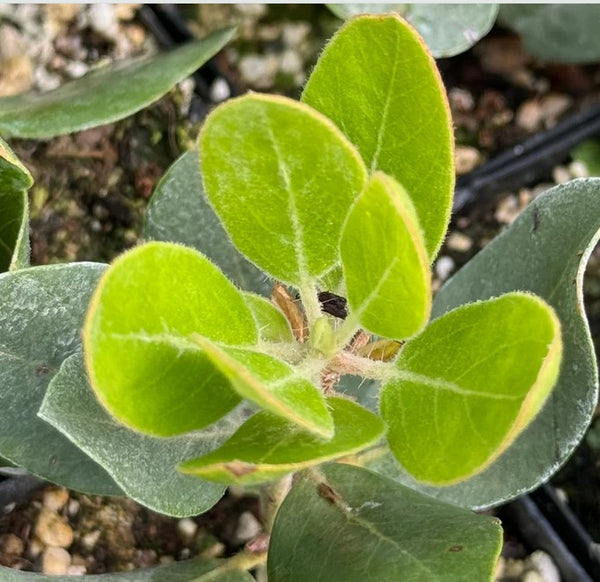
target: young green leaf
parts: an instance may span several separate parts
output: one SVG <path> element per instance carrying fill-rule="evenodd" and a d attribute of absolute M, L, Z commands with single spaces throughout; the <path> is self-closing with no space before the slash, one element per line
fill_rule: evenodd
<path fill-rule="evenodd" d="M 113 263 L 101 280 L 90 304 L 83 334 L 87 369 L 96 395 L 111 413 L 130 427 L 158 436 L 169 436 L 199 429 L 219 419 L 239 403 L 240 397 L 230 389 L 228 380 L 219 372 L 190 336 L 200 334 L 227 345 L 254 345 L 258 340 L 255 321 L 241 294 L 209 260 L 195 250 L 174 244 L 153 242 L 138 247 L 124 254 Z"/>
<path fill-rule="evenodd" d="M 292 342 L 294 339 L 290 325 L 288 321 L 283 314 L 272 302 L 261 296 L 244 291 L 243 296 L 255 319 L 261 339 L 268 342 Z"/>
<path fill-rule="evenodd" d="M 223 443 L 240 425 L 243 417 L 235 411 L 211 427 L 168 439 L 144 435 L 130 429 L 110 416 L 98 402 L 94 395 L 85 373 L 82 354 L 75 354 L 65 361 L 49 386 L 38 415 L 60 431 L 78 447 L 103 467 L 119 485 L 125 494 L 154 511 L 177 517 L 197 515 L 211 508 L 224 493 L 224 487 L 182 474 L 175 468 L 177 464 L 189 458 L 190 454 L 201 455 L 207 453 Z"/>
<path fill-rule="evenodd" d="M 340 245 L 340 252 L 351 311 L 348 322 L 357 321 L 368 331 L 387 338 L 403 339 L 416 334 L 427 322 L 431 306 L 431 278 L 427 255 L 413 205 L 403 188 L 392 178 L 380 172 L 376 172 L 351 209 L 343 229 Z"/>
<path fill-rule="evenodd" d="M 351 204 L 365 184 L 366 170 L 358 152 L 330 120 L 307 106 L 279 96 L 251 94 L 220 105 L 208 117 L 200 134 L 199 142 L 205 188 L 208 197 L 236 246 L 251 260 L 275 278 L 298 287 L 305 287 L 334 266 L 338 260 L 338 244 L 342 225 Z"/>
<path fill-rule="evenodd" d="M 449 218 L 454 185 L 453 138 L 450 113 L 442 83 L 434 61 L 413 29 L 397 16 L 368 16 L 352 19 L 339 30 L 325 49 L 309 79 L 302 97 L 303 101 L 330 118 L 358 148 L 370 170 L 381 170 L 397 179 L 411 196 L 418 214 L 430 258 L 434 257 L 442 242 Z"/>
<path fill-rule="evenodd" d="M 193 73 L 228 42 L 233 34 L 232 28 L 215 32 L 203 39 L 189 43 L 175 50 L 149 58 L 143 58 L 99 69 L 79 79 L 70 82 L 52 91 L 41 94 L 17 95 L 0 99 L 0 130 L 19 137 L 46 138 L 70 133 L 120 120 L 140 110 L 161 97 L 177 83 Z"/>
<path fill-rule="evenodd" d="M 205 456 L 188 461 L 180 466 L 180 471 L 193 474 L 208 480 L 229 484 L 235 483 L 246 484 L 265 482 L 303 468 L 339 458 L 363 449 L 375 443 L 384 435 L 384 424 L 379 417 L 348 400 L 338 397 L 331 397 L 327 400 L 334 420 L 335 434 L 330 441 L 324 441 L 300 430 L 294 425 L 267 411 L 261 411 L 253 416 L 220 448 Z"/>
<path fill-rule="evenodd" d="M 0 367 L 2 374 L 0 385 L 0 455 L 36 475 L 76 490 L 103 495 L 120 495 L 122 491 L 102 468 L 50 425 L 38 418 L 37 414 L 49 383 L 65 358 L 81 350 L 80 331 L 89 299 L 106 265 L 88 263 L 67 264 L 28 268 L 2 274 L 0 280 Z"/>
<path fill-rule="evenodd" d="M 332 464 L 322 467 L 320 476 L 305 474 L 284 500 L 275 520 L 269 548 L 268 573 L 270 582 L 327 582 L 332 581 L 357 582 L 366 580 L 416 582 L 439 582 L 492 581 L 496 564 L 502 545 L 502 530 L 497 519 L 472 513 L 438 501 L 364 469 L 342 464 Z M 297 524 L 301 515 L 301 527 Z"/>
<path fill-rule="evenodd" d="M 381 413 L 389 426 L 388 439 L 392 451 L 406 470 L 418 480 L 439 485 L 451 484 L 466 479 L 490 465 L 516 438 L 537 414 L 558 378 L 562 349 L 559 321 L 551 308 L 538 297 L 521 293 L 510 293 L 495 299 L 463 306 L 434 321 L 424 332 L 404 347 L 395 363 L 396 369 L 394 377 L 385 383 L 382 390 Z"/>
<path fill-rule="evenodd" d="M 208 201 L 203 187 L 197 150 L 190 150 L 175 161 L 162 178 L 154 191 L 146 212 L 143 233 L 145 239 L 180 243 L 196 248 L 214 262 L 232 282 L 243 289 L 264 295 L 270 295 L 273 284 L 264 273 L 247 260 L 235 247 Z"/>
<path fill-rule="evenodd" d="M 204 355 L 211 360 L 214 365 L 230 382 L 233 389 L 241 396 L 308 431 L 327 439 L 333 437 L 333 422 L 321 393 L 317 387 L 294 371 L 295 370 L 283 361 L 259 351 L 237 348 L 221 347 L 207 339 L 196 335 L 193 339 L 203 351 Z"/>
<path fill-rule="evenodd" d="M 29 263 L 28 195 L 27 191 L 33 183 L 33 179 L 29 171 L 25 168 L 5 142 L 0 137 L 0 272 L 27 267 Z"/>

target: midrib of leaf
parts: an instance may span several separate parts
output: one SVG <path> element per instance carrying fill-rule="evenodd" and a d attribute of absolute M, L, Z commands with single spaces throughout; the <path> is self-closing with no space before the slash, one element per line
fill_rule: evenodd
<path fill-rule="evenodd" d="M 370 169 L 371 173 L 378 169 L 378 158 L 380 154 L 384 135 L 386 131 L 385 128 L 388 120 L 393 84 L 394 86 L 398 65 L 398 58 L 399 36 L 400 35 L 396 34 L 396 41 L 394 53 L 394 59 L 393 68 L 389 83 L 385 102 L 381 120 L 378 130 L 376 147 L 371 160 Z"/>
<path fill-rule="evenodd" d="M 403 548 L 392 538 L 390 538 L 380 531 L 375 524 L 363 519 L 352 513 L 352 508 L 342 497 L 339 493 L 338 489 L 329 484 L 325 481 L 318 480 L 315 475 L 311 474 L 311 478 L 317 485 L 322 482 L 329 486 L 336 494 L 333 500 L 334 507 L 338 508 L 346 520 L 350 523 L 364 529 L 378 540 L 391 546 L 400 553 L 417 564 L 417 566 L 432 576 L 434 580 L 442 580 L 420 560 Z"/>
<path fill-rule="evenodd" d="M 390 380 L 393 381 L 401 381 L 412 382 L 418 384 L 423 384 L 435 390 L 443 390 L 455 393 L 461 396 L 468 397 L 475 397 L 493 400 L 522 400 L 524 396 L 515 395 L 482 393 L 462 387 L 455 383 L 444 379 L 434 378 L 421 374 L 404 370 L 395 370 Z"/>
<path fill-rule="evenodd" d="M 281 153 L 279 146 L 274 133 L 270 118 L 263 112 L 264 122 L 274 151 L 278 162 L 278 172 L 280 177 L 283 182 L 288 198 L 288 214 L 292 223 L 294 238 L 294 245 L 296 256 L 298 271 L 298 275 L 301 283 L 300 287 L 305 287 L 309 281 L 308 270 L 306 259 L 304 252 L 304 234 L 302 225 L 299 219 L 296 203 L 295 194 L 291 186 L 289 175 L 289 171 Z"/>

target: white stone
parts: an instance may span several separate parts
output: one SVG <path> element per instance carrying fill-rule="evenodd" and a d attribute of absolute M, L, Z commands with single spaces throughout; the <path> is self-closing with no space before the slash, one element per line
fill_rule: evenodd
<path fill-rule="evenodd" d="M 546 553 L 540 550 L 534 552 L 528 557 L 528 561 L 534 569 L 541 577 L 540 579 L 544 582 L 561 582 L 560 574 L 558 569 L 551 557 Z"/>
<path fill-rule="evenodd" d="M 88 6 L 88 21 L 91 28 L 105 37 L 109 39 L 115 39 L 119 33 L 119 28 L 113 5 L 109 4 L 93 4 Z"/>
<path fill-rule="evenodd" d="M 64 488 L 57 489 L 49 489 L 44 492 L 43 499 L 43 506 L 47 509 L 51 511 L 57 512 L 61 510 L 65 505 L 69 499 L 69 495 L 68 491 Z"/>
<path fill-rule="evenodd" d="M 177 530 L 179 534 L 183 541 L 187 543 L 193 539 L 198 529 L 197 523 L 193 520 L 189 518 L 185 518 L 178 521 L 177 526 Z"/>
<path fill-rule="evenodd" d="M 556 184 L 562 184 L 567 182 L 571 180 L 571 176 L 569 171 L 566 167 L 562 166 L 556 166 L 552 172 L 552 178 Z"/>
<path fill-rule="evenodd" d="M 301 58 L 295 50 L 291 49 L 287 49 L 281 56 L 280 65 L 280 69 L 283 73 L 287 74 L 294 75 L 302 71 L 303 66 L 303 62 Z"/>
<path fill-rule="evenodd" d="M 448 237 L 446 241 L 446 245 L 449 249 L 461 252 L 466 252 L 472 248 L 473 242 L 471 238 L 464 234 L 456 231 L 451 233 Z"/>
<path fill-rule="evenodd" d="M 575 160 L 569 164 L 568 168 L 570 173 L 573 178 L 585 178 L 589 177 L 589 173 L 587 165 L 579 160 Z"/>
<path fill-rule="evenodd" d="M 218 77 L 212 84 L 210 88 L 210 96 L 213 101 L 217 103 L 224 101 L 230 97 L 230 89 L 226 81 L 222 77 Z"/>
<path fill-rule="evenodd" d="M 449 276 L 453 270 L 455 266 L 455 262 L 451 257 L 447 256 L 440 256 L 437 260 L 435 267 L 435 271 L 438 277 L 441 281 L 445 281 Z"/>
<path fill-rule="evenodd" d="M 245 543 L 255 538 L 262 530 L 262 526 L 251 512 L 246 511 L 240 515 L 235 533 L 236 541 L 241 544 Z"/>

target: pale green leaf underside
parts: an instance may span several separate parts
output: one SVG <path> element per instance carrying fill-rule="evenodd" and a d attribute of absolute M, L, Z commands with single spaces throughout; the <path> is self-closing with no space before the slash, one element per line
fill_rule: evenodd
<path fill-rule="evenodd" d="M 197 515 L 211 508 L 223 494 L 225 487 L 184 475 L 177 471 L 176 466 L 192 454 L 200 455 L 205 454 L 221 444 L 241 424 L 241 415 L 232 413 L 223 420 L 207 429 L 168 439 L 143 435 L 128 428 L 110 416 L 95 398 L 85 373 L 82 355 L 77 354 L 67 359 L 50 384 L 38 415 L 56 428 L 105 469 L 129 497 L 157 512 L 177 517 Z"/>
<path fill-rule="evenodd" d="M 271 292 L 272 284 L 264 273 L 247 260 L 234 246 L 204 194 L 197 150 L 190 150 L 182 155 L 167 171 L 155 189 L 146 211 L 143 235 L 145 239 L 180 243 L 196 248 L 214 262 L 233 283 L 245 290 L 267 295 Z"/>
<path fill-rule="evenodd" d="M 252 261 L 278 280 L 301 287 L 322 275 L 337 263 L 340 230 L 350 205 L 362 188 L 366 178 L 366 169 L 357 151 L 329 120 L 307 106 L 284 97 L 250 94 L 220 106 L 209 115 L 200 134 L 199 142 L 205 188 L 208 197 L 236 246 Z"/>
<path fill-rule="evenodd" d="M 302 100 L 331 119 L 357 147 L 370 171 L 381 170 L 397 179 L 406 189 L 414 203 L 424 235 L 426 248 L 430 257 L 434 256 L 442 242 L 449 218 L 454 184 L 453 136 L 450 114 L 443 86 L 434 61 L 412 28 L 396 16 L 367 16 L 351 19 L 338 31 L 322 54 L 306 85 Z"/>
<path fill-rule="evenodd" d="M 506 231 L 493 241 L 443 286 L 434 301 L 433 314 L 437 316 L 466 302 L 479 300 L 516 290 L 525 290 L 537 294 L 553 306 L 561 322 L 564 348 L 560 377 L 546 404 L 531 424 L 501 456 L 484 472 L 456 486 L 440 488 L 426 487 L 416 482 L 388 456 L 370 466 L 411 486 L 459 505 L 480 508 L 500 503 L 533 489 L 548 479 L 565 461 L 580 441 L 588 426 L 597 402 L 598 384 L 597 363 L 583 306 L 582 285 L 585 267 L 600 233 L 600 179 L 584 179 L 558 186 L 539 196 Z"/>
<path fill-rule="evenodd" d="M 178 562 L 153 568 L 127 572 L 118 572 L 92 576 L 88 575 L 78 576 L 70 575 L 60 576 L 18 571 L 0 566 L 0 576 L 3 582 L 140 582 L 252 582 L 254 578 L 249 573 L 230 569 L 226 562 L 190 560 L 183 562 Z"/>
<path fill-rule="evenodd" d="M 340 252 L 349 302 L 351 309 L 350 317 L 369 331 L 380 336 L 397 339 L 404 339 L 415 334 L 426 324 L 431 306 L 431 279 L 427 255 L 413 206 L 407 194 L 396 181 L 380 172 L 376 172 L 351 209 L 343 229 L 340 245 Z"/>
<path fill-rule="evenodd" d="M 255 321 L 241 294 L 210 261 L 193 249 L 169 243 L 152 242 L 139 246 L 118 258 L 107 271 L 94 294 L 85 324 L 84 337 L 87 370 L 97 396 L 109 411 L 128 426 L 149 434 L 168 436 L 202 428 L 220 418 L 237 405 L 240 399 L 230 388 L 227 380 L 189 338 L 193 334 L 202 334 L 213 340 L 232 345 L 254 345 L 258 339 Z"/>
<path fill-rule="evenodd" d="M 564 4 L 514 5 L 501 5 L 499 19 L 503 25 L 507 26 L 521 35 L 524 46 L 527 52 L 541 59 L 552 62 L 583 63 L 594 63 L 600 58 L 600 46 L 598 42 L 596 25 L 600 18 L 600 6 L 596 4 L 580 5 Z"/>
<path fill-rule="evenodd" d="M 40 95 L 30 94 L 0 98 L 0 130 L 19 137 L 44 138 L 70 133 L 113 122 L 133 114 L 160 98 L 177 83 L 190 75 L 215 54 L 231 39 L 234 30 L 226 29 L 215 32 L 203 39 L 189 43 L 173 51 L 149 58 L 120 62 L 112 66 L 100 69 L 49 92 Z"/>
<path fill-rule="evenodd" d="M 333 464 L 322 467 L 320 476 L 304 475 L 285 499 L 276 517 L 269 549 L 268 568 L 269 580 L 273 582 L 361 582 L 365 580 L 415 582 L 439 582 L 492 581 L 497 559 L 502 546 L 502 528 L 496 519 L 472 513 L 430 498 L 369 471 L 348 465 Z"/>
<path fill-rule="evenodd" d="M 435 58 L 451 57 L 467 50 L 489 32 L 495 21 L 498 11 L 498 4 L 391 4 L 367 3 L 363 4 L 328 4 L 327 6 L 338 16 L 345 19 L 357 14 L 380 14 L 392 12 L 400 14 L 412 24 L 423 38 L 427 46 Z"/>
<path fill-rule="evenodd" d="M 180 466 L 180 470 L 222 483 L 258 483 L 278 478 L 284 474 L 354 453 L 376 443 L 384 434 L 384 424 L 377 416 L 349 400 L 338 397 L 331 397 L 327 400 L 334 422 L 335 434 L 331 440 L 324 441 L 309 434 L 267 411 L 261 411 L 253 416 L 219 449 L 203 457 L 189 461 Z"/>
<path fill-rule="evenodd" d="M 214 365 L 229 381 L 233 389 L 240 395 L 303 429 L 323 438 L 330 438 L 333 434 L 333 421 L 320 390 L 310 382 L 296 373 L 294 369 L 283 361 L 259 351 L 239 348 L 222 347 L 199 336 L 195 336 L 194 340 Z"/>
<path fill-rule="evenodd" d="M 270 342 L 290 342 L 295 341 L 288 321 L 283 314 L 272 302 L 261 296 L 248 292 L 244 292 L 243 296 L 255 319 L 259 332 L 260 337 L 263 341 Z"/>
<path fill-rule="evenodd" d="M 418 480 L 433 484 L 452 484 L 465 479 L 484 469 L 505 449 L 527 425 L 539 410 L 557 379 L 561 353 L 560 324 L 551 309 L 538 298 L 520 293 L 510 293 L 495 299 L 463 306 L 434 321 L 423 333 L 405 346 L 396 361 L 396 376 L 384 384 L 381 397 L 381 414 L 388 424 L 388 441 L 392 451 L 408 473 Z"/>
<path fill-rule="evenodd" d="M 33 183 L 31 175 L 18 159 L 2 138 L 0 138 L 0 272 L 27 267 L 29 263 L 28 198 L 27 191 Z"/>
<path fill-rule="evenodd" d="M 30 268 L 2 274 L 0 281 L 0 455 L 18 465 L 37 475 L 70 488 L 95 494 L 121 494 L 121 490 L 104 470 L 56 430 L 36 416 L 50 380 L 57 371 L 64 359 L 80 350 L 80 336 L 83 317 L 91 294 L 104 269 L 104 265 L 88 263 L 69 264 Z"/>

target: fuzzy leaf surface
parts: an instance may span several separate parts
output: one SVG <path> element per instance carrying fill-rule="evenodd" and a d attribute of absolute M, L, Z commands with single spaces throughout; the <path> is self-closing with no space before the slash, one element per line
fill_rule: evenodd
<path fill-rule="evenodd" d="M 253 416 L 221 447 L 206 456 L 188 461 L 180 466 L 180 470 L 206 479 L 229 484 L 235 483 L 246 484 L 259 483 L 278 478 L 288 473 L 348 455 L 372 445 L 380 439 L 384 432 L 384 424 L 379 417 L 348 400 L 338 397 L 330 397 L 328 401 L 335 426 L 335 434 L 331 440 L 324 441 L 309 434 L 267 411 L 261 411 Z"/>
<path fill-rule="evenodd" d="M 285 499 L 276 517 L 269 547 L 268 572 L 270 582 L 328 582 L 332 580 L 357 581 L 370 580 L 414 582 L 436 582 L 492 581 L 502 542 L 502 529 L 497 519 L 473 513 L 441 502 L 414 491 L 380 475 L 349 465 L 331 464 L 322 467 L 318 476 L 304 475 Z M 298 523 L 299 514 L 303 521 Z"/>
<path fill-rule="evenodd" d="M 192 42 L 172 51 L 155 56 L 120 62 L 108 67 L 101 68 L 51 91 L 41 94 L 28 94 L 0 98 L 0 130 L 17 137 L 38 138 L 47 138 L 74 132 L 120 120 L 144 108 L 164 95 L 177 83 L 189 76 L 222 48 L 232 38 L 233 29 L 226 29 L 215 32 L 203 39 Z"/>
<path fill-rule="evenodd" d="M 498 4 L 397 4 L 359 3 L 357 4 L 331 4 L 327 5 L 334 14 L 344 19 L 360 14 L 379 14 L 395 12 L 407 19 L 416 29 L 422 37 L 434 58 L 450 57 L 461 53 L 467 50 L 490 31 L 495 21 L 498 11 Z"/>
<path fill-rule="evenodd" d="M 449 218 L 454 184 L 453 134 L 449 109 L 443 85 L 434 61 L 413 29 L 397 16 L 367 16 L 351 19 L 336 34 L 324 50 L 304 89 L 302 100 L 330 118 L 359 150 L 370 171 L 381 170 L 392 176 L 403 185 L 414 203 L 424 235 L 426 248 L 431 259 L 436 254 L 442 242 Z"/>
<path fill-rule="evenodd" d="M 259 351 L 240 348 L 222 347 L 204 338 L 197 336 L 194 340 L 214 365 L 230 382 L 233 389 L 240 395 L 303 429 L 323 438 L 330 438 L 333 434 L 333 422 L 321 392 L 316 386 L 298 374 L 286 363 L 274 357 Z"/>
<path fill-rule="evenodd" d="M 600 57 L 600 46 L 597 40 L 597 30 L 595 25 L 600 18 L 600 6 L 596 4 L 565 4 L 500 5 L 499 21 L 521 35 L 525 49 L 532 55 L 550 62 L 579 63 L 595 63 Z"/>
<path fill-rule="evenodd" d="M 208 201 L 203 186 L 197 151 L 191 150 L 186 152 L 172 164 L 160 181 L 151 198 L 146 212 L 143 233 L 144 239 L 181 243 L 195 248 L 204 254 L 216 264 L 230 280 L 243 289 L 264 295 L 269 295 L 272 287 L 265 274 L 246 259 L 235 247 Z"/>
<path fill-rule="evenodd" d="M 224 493 L 224 487 L 182 474 L 176 470 L 177 464 L 188 458 L 190 454 L 203 455 L 214 449 L 230 436 L 241 423 L 241 416 L 234 411 L 220 422 L 206 429 L 167 439 L 144 435 L 128 428 L 113 418 L 97 401 L 87 379 L 82 354 L 75 354 L 67 359 L 51 382 L 38 415 L 59 430 L 77 446 L 103 467 L 119 485 L 127 496 L 157 512 L 177 517 L 197 515 L 210 509 Z"/>
<path fill-rule="evenodd" d="M 506 449 L 531 421 L 545 401 L 558 376 L 562 350 L 560 324 L 552 309 L 537 297 L 520 293 L 510 293 L 497 298 L 460 307 L 431 323 L 421 335 L 406 344 L 395 362 L 396 374 L 383 387 L 380 406 L 382 416 L 388 424 L 388 442 L 393 453 L 407 471 L 418 480 L 432 484 L 452 484 L 463 480 L 484 469 Z"/>
<path fill-rule="evenodd" d="M 135 248 L 119 257 L 109 268 L 100 282 L 91 302 L 84 329 L 84 342 L 87 370 L 97 397 L 113 415 L 132 428 L 158 436 L 169 436 L 203 428 L 222 417 L 239 403 L 240 397 L 229 387 L 229 383 L 190 338 L 193 334 L 202 334 L 215 341 L 231 345 L 255 345 L 258 339 L 255 321 L 241 294 L 208 259 L 193 249 L 169 243 L 153 242 Z"/>
<path fill-rule="evenodd" d="M 433 309 L 434 318 L 466 302 L 481 300 L 516 290 L 524 290 L 537 294 L 553 306 L 561 322 L 564 350 L 559 379 L 546 404 L 531 424 L 501 456 L 484 472 L 458 485 L 443 488 L 423 487 L 425 492 L 456 504 L 478 508 L 498 504 L 533 489 L 548 479 L 565 461 L 583 437 L 597 403 L 598 391 L 598 376 L 596 359 L 585 314 L 582 289 L 585 266 L 600 235 L 600 179 L 591 178 L 573 181 L 553 188 L 537 197 L 512 224 L 445 284 L 435 298 Z M 410 485 L 421 487 L 385 455 L 379 464 L 373 467 Z"/>
<path fill-rule="evenodd" d="M 404 190 L 393 178 L 377 171 L 352 207 L 345 223 L 340 244 L 340 252 L 351 311 L 350 317 L 372 333 L 389 338 L 404 339 L 417 333 L 427 322 L 431 306 L 431 278 L 427 254 L 412 202 Z"/>
<path fill-rule="evenodd" d="M 3 274 L 0 280 L 0 455 L 14 463 L 39 476 L 72 489 L 95 494 L 118 495 L 123 493 L 103 469 L 56 430 L 36 416 L 49 383 L 65 358 L 81 350 L 80 337 L 82 323 L 89 299 L 106 265 L 87 263 L 68 264 L 29 268 Z"/>
<path fill-rule="evenodd" d="M 28 197 L 27 191 L 33 183 L 33 179 L 29 171 L 25 168 L 2 138 L 0 138 L 0 272 L 27 267 L 29 263 Z"/>
<path fill-rule="evenodd" d="M 366 179 L 366 169 L 357 151 L 331 121 L 309 107 L 293 100 L 277 96 L 250 94 L 230 101 L 217 108 L 207 117 L 199 138 L 200 153 L 205 189 L 209 199 L 238 249 L 269 274 L 284 282 L 301 287 L 325 274 L 338 262 L 338 243 L 342 225 L 351 203 L 362 189 Z"/>
<path fill-rule="evenodd" d="M 254 293 L 246 292 L 242 294 L 255 319 L 261 339 L 268 342 L 290 342 L 294 341 L 292 331 L 288 321 L 280 310 L 269 300 Z"/>
<path fill-rule="evenodd" d="M 254 578 L 249 573 L 238 570 L 229 569 L 225 562 L 212 561 L 204 562 L 197 560 L 189 560 L 151 568 L 126 572 L 118 572 L 91 576 L 87 575 L 46 575 L 37 573 L 18 571 L 13 569 L 0 566 L 0 575 L 3 582 L 91 582 L 143 582 L 253 582 Z"/>

